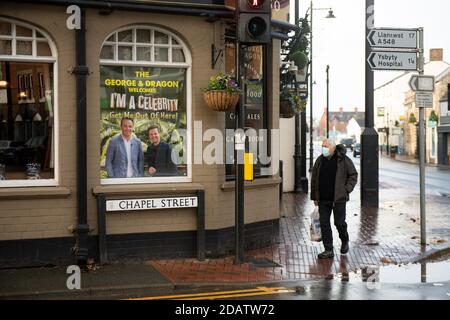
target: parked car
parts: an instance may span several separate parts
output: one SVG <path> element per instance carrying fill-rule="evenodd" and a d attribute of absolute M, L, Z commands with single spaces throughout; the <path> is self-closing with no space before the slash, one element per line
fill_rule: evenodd
<path fill-rule="evenodd" d="M 354 143 L 353 152 L 353 156 L 356 157 L 358 155 L 360 155 L 360 143 L 356 143 L 355 145 Z"/>
<path fill-rule="evenodd" d="M 348 148 L 352 149 L 352 146 L 354 142 L 354 140 L 350 138 L 345 138 L 347 139 L 342 139 L 340 143 L 341 144 L 345 145 L 346 148 Z"/>

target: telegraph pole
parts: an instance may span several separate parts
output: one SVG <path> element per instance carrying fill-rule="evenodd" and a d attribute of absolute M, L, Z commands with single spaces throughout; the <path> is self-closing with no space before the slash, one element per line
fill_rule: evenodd
<path fill-rule="evenodd" d="M 379 184 L 378 134 L 374 127 L 374 75 L 369 63 L 368 59 L 371 53 L 371 47 L 369 41 L 366 40 L 372 28 L 374 28 L 374 0 L 366 0 L 366 27 L 365 50 L 366 55 L 365 82 L 365 128 L 361 136 L 361 205 L 364 207 L 379 207 Z"/>

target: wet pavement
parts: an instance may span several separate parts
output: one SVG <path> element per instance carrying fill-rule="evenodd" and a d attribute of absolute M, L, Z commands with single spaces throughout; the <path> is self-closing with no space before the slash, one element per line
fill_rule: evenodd
<path fill-rule="evenodd" d="M 319 260 L 316 255 L 324 250 L 322 244 L 310 240 L 310 214 L 314 207 L 307 194 L 285 193 L 280 204 L 280 236 L 278 242 L 269 247 L 245 252 L 247 262 L 235 266 L 233 256 L 207 260 L 187 259 L 152 260 L 141 263 L 110 264 L 83 274 L 83 289 L 78 292 L 71 292 L 65 287 L 67 276 L 64 268 L 54 269 L 47 268 L 14 270 L 0 270 L 0 298 L 18 297 L 59 299 L 63 298 L 76 299 L 114 299 L 132 297 L 162 296 L 187 293 L 192 294 L 210 288 L 215 292 L 227 287 L 231 290 L 245 289 L 247 298 L 258 299 L 450 299 L 450 198 L 440 194 L 450 191 L 450 171 L 437 168 L 426 168 L 429 178 L 426 198 L 427 222 L 427 246 L 420 246 L 420 212 L 416 166 L 380 157 L 380 206 L 375 209 L 360 208 L 360 185 L 356 186 L 347 205 L 347 221 L 350 238 L 350 249 L 348 255 L 339 255 L 340 243 L 333 225 L 335 259 Z M 263 284 L 272 287 L 285 287 L 286 291 L 259 287 Z M 238 296 L 245 299 L 241 294 L 228 294 L 224 299 Z M 359 172 L 359 159 L 352 158 Z M 421 264 L 414 261 L 426 262 Z"/>
<path fill-rule="evenodd" d="M 195 259 L 155 260 L 147 262 L 174 283 L 233 283 L 328 278 L 347 272 L 356 272 L 368 266 L 403 265 L 416 261 L 420 255 L 430 251 L 450 247 L 450 197 L 441 196 L 439 192 L 450 192 L 450 171 L 437 168 L 427 168 L 428 186 L 426 198 L 427 230 L 427 246 L 420 246 L 420 211 L 418 181 L 415 170 L 417 165 L 399 162 L 385 157 L 380 157 L 380 208 L 360 208 L 360 184 L 356 186 L 347 205 L 347 221 L 350 238 L 350 251 L 345 257 L 339 254 L 340 243 L 333 225 L 335 259 L 321 260 L 316 257 L 323 249 L 322 244 L 309 240 L 310 213 L 314 209 L 308 195 L 291 193 L 285 193 L 281 203 L 280 242 L 270 247 L 246 252 L 247 259 L 274 262 L 276 266 L 262 267 L 250 262 L 235 266 L 233 256 L 220 259 L 212 259 L 202 262 Z M 351 156 L 359 172 L 359 159 Z M 450 274 L 450 271 L 441 270 L 445 274 Z"/>
<path fill-rule="evenodd" d="M 433 300 L 450 300 L 450 261 L 419 264 L 376 266 L 369 266 L 360 270 L 348 272 L 343 268 L 336 274 L 323 278 L 293 281 L 273 282 L 268 284 L 242 285 L 237 284 L 230 289 L 219 285 L 202 286 L 197 288 L 192 287 L 188 289 L 174 290 L 160 290 L 156 292 L 130 295 L 125 298 L 141 300 L 158 300 L 162 299 L 179 300 L 309 300 Z"/>

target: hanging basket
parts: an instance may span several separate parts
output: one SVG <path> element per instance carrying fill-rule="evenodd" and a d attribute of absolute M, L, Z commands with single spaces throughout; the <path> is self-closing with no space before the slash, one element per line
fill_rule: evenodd
<path fill-rule="evenodd" d="M 283 118 L 290 118 L 294 117 L 296 113 L 294 111 L 291 105 L 290 101 L 286 100 L 281 100 L 280 103 L 280 117 Z"/>
<path fill-rule="evenodd" d="M 220 90 L 212 90 L 210 91 L 206 91 L 202 94 L 205 101 L 209 108 L 215 111 L 228 111 L 235 108 L 239 100 L 240 94 L 237 92 L 228 92 Z"/>

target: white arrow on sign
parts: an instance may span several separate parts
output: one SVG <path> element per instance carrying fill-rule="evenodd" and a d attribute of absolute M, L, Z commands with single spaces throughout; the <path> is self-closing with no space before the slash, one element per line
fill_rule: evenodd
<path fill-rule="evenodd" d="M 414 52 L 406 52 L 384 51 L 375 51 L 371 52 L 367 60 L 373 71 L 374 70 L 403 70 L 408 71 L 413 70 L 417 70 L 417 54 Z"/>
<path fill-rule="evenodd" d="M 415 98 L 416 106 L 420 108 L 431 108 L 433 105 L 433 97 L 432 93 L 416 93 Z"/>
<path fill-rule="evenodd" d="M 417 49 L 417 29 L 404 29 L 406 30 L 398 29 L 373 29 L 368 33 L 367 39 L 371 47 L 390 48 Z"/>
<path fill-rule="evenodd" d="M 414 91 L 434 92 L 434 83 L 435 81 L 434 76 L 413 75 L 410 80 L 409 83 L 410 88 Z"/>

